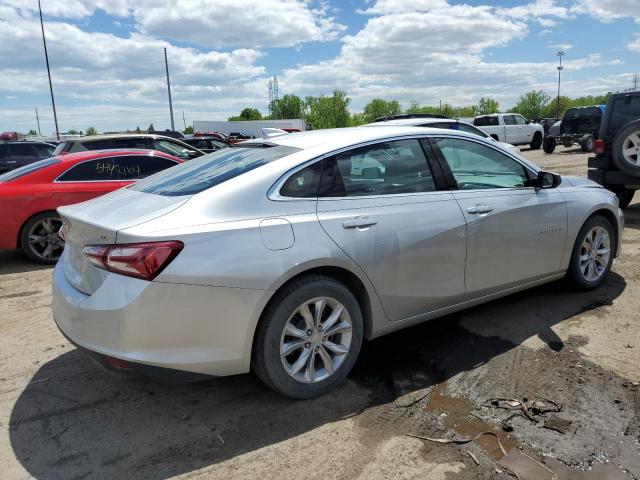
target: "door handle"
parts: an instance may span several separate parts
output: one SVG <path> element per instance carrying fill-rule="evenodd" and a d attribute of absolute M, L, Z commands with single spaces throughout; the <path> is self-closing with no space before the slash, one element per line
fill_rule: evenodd
<path fill-rule="evenodd" d="M 343 228 L 347 229 L 360 228 L 364 228 L 372 226 L 377 224 L 377 220 L 367 217 L 357 217 L 357 218 L 343 222 Z"/>
<path fill-rule="evenodd" d="M 493 211 L 493 207 L 483 204 L 477 204 L 476 206 L 467 208 L 467 213 L 472 214 L 480 214 L 480 215 L 489 213 Z"/>

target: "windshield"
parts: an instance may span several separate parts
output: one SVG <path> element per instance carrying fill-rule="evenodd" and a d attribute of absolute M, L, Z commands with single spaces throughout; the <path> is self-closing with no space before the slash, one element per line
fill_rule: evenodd
<path fill-rule="evenodd" d="M 299 149 L 287 146 L 261 147 L 249 147 L 248 145 L 243 148 L 235 147 L 222 150 L 198 158 L 187 163 L 182 164 L 148 178 L 137 183 L 130 188 L 137 191 L 159 195 L 170 196 L 193 195 L 273 161 L 297 152 Z"/>
<path fill-rule="evenodd" d="M 60 160 L 54 157 L 55 158 L 49 158 L 32 163 L 29 164 L 10 171 L 4 174 L 0 175 L 0 182 L 7 182 L 16 179 L 25 175 L 36 171 L 48 166 L 59 162 Z"/>

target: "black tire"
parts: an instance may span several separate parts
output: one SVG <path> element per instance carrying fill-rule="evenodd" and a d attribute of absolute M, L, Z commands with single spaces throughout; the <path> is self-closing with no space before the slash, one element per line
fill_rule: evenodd
<path fill-rule="evenodd" d="M 264 314 L 255 336 L 252 359 L 252 369 L 261 381 L 280 394 L 295 399 L 306 399 L 325 394 L 337 386 L 349 373 L 356 361 L 361 347 L 363 336 L 363 317 L 357 300 L 351 291 L 343 284 L 329 277 L 318 275 L 308 275 L 292 282 L 276 293 Z M 286 371 L 280 356 L 280 350 L 284 329 L 290 318 L 302 304 L 318 297 L 329 297 L 341 303 L 347 311 L 351 321 L 351 341 L 345 359 L 329 377 L 314 383 L 304 383 L 295 379 Z"/>
<path fill-rule="evenodd" d="M 31 217 L 25 224 L 21 230 L 20 237 L 20 246 L 24 253 L 31 259 L 40 263 L 47 264 L 55 264 L 63 250 L 64 242 L 59 239 L 58 235 L 58 231 L 62 224 L 62 221 L 56 212 L 45 212 Z M 44 238 L 42 242 L 36 242 L 30 241 L 30 237 L 36 235 Z M 48 255 L 47 245 L 52 244 L 51 253 Z M 49 232 L 45 227 L 47 223 L 50 225 Z"/>
<path fill-rule="evenodd" d="M 580 141 L 580 145 L 582 152 L 589 152 L 593 151 L 594 145 L 594 139 L 593 135 L 584 135 Z"/>
<path fill-rule="evenodd" d="M 543 142 L 543 149 L 545 153 L 549 154 L 553 153 L 556 147 L 556 141 L 555 137 L 546 137 Z"/>
<path fill-rule="evenodd" d="M 494 140 L 499 141 L 500 141 L 498 136 L 496 134 L 492 134 L 490 135 Z"/>
<path fill-rule="evenodd" d="M 625 209 L 627 208 L 633 199 L 636 190 L 626 188 L 626 187 L 619 185 L 615 186 L 608 186 L 607 188 L 614 193 L 615 193 L 618 198 L 620 208 Z"/>
<path fill-rule="evenodd" d="M 529 145 L 532 150 L 536 150 L 540 149 L 543 143 L 543 138 L 541 133 L 540 132 L 536 132 L 533 137 L 532 141 Z"/>
<path fill-rule="evenodd" d="M 580 230 L 576 238 L 572 252 L 569 268 L 566 274 L 565 279 L 571 287 L 579 291 L 586 291 L 594 289 L 600 286 L 604 281 L 611 267 L 613 261 L 615 245 L 615 237 L 613 228 L 609 221 L 604 217 L 599 215 L 594 215 L 587 220 Z M 605 229 L 609 237 L 610 247 L 610 251 L 607 265 L 597 279 L 591 281 L 584 276 L 580 267 L 580 258 L 583 248 L 583 244 L 588 233 L 597 227 L 601 227 Z"/>
<path fill-rule="evenodd" d="M 623 172 L 636 177 L 640 177 L 640 162 L 634 165 L 626 160 L 623 155 L 623 150 L 628 137 L 635 133 L 640 138 L 640 119 L 628 123 L 621 129 L 617 133 L 612 143 L 612 157 L 617 167 Z M 636 158 L 637 159 L 640 152 L 636 152 Z"/>
<path fill-rule="evenodd" d="M 567 138 L 563 139 L 563 145 L 566 147 L 564 148 L 569 148 L 573 146 L 574 144 L 573 139 L 566 137 Z"/>

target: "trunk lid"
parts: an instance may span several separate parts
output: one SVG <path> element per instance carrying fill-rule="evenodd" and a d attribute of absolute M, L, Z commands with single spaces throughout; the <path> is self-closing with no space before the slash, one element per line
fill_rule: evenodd
<path fill-rule="evenodd" d="M 118 231 L 146 222 L 164 215 L 184 204 L 190 196 L 174 197 L 153 195 L 124 188 L 83 203 L 57 208 L 64 223 L 65 248 L 61 258 L 66 279 L 76 288 L 86 294 L 92 294 L 102 283 L 109 273 L 92 265 L 83 253 L 84 246 L 92 244 L 109 244 L 116 243 Z"/>

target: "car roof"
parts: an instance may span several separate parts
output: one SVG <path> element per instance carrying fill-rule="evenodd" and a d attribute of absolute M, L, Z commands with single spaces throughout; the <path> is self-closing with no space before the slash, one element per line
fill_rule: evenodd
<path fill-rule="evenodd" d="M 305 150 L 316 147 L 321 151 L 327 152 L 356 145 L 362 143 L 401 136 L 420 135 L 426 135 L 431 134 L 440 136 L 452 134 L 466 136 L 473 139 L 481 138 L 476 135 L 458 131 L 425 127 L 404 126 L 400 125 L 396 126 L 392 129 L 384 125 L 365 128 L 358 127 L 327 129 L 292 133 L 267 139 L 253 139 L 243 142 L 239 145 L 265 144 L 272 145 L 285 145 Z"/>
<path fill-rule="evenodd" d="M 164 138 L 181 141 L 183 139 L 166 136 L 158 134 L 142 133 L 125 133 L 123 134 L 106 134 L 87 136 L 70 139 L 66 139 L 65 141 L 80 142 L 91 140 L 122 138 L 143 137 L 160 138 Z"/>
<path fill-rule="evenodd" d="M 434 123 L 452 122 L 467 123 L 456 119 L 448 118 L 441 118 L 425 117 L 423 118 L 414 118 L 396 119 L 377 122 L 361 125 L 364 127 L 381 126 L 396 125 L 413 126 L 422 125 Z"/>
<path fill-rule="evenodd" d="M 106 149 L 102 150 L 93 150 L 70 153 L 66 153 L 56 156 L 60 161 L 69 163 L 92 159 L 126 155 L 141 155 L 158 156 L 174 160 L 175 158 L 168 154 L 156 150 L 146 149 Z"/>

